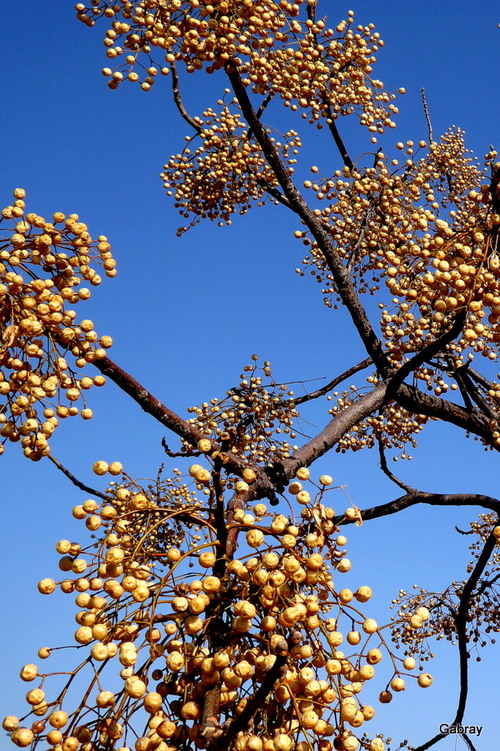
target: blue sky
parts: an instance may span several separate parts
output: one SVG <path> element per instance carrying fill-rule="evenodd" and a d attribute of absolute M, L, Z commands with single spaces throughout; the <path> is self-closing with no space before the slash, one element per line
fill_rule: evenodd
<path fill-rule="evenodd" d="M 158 177 L 170 154 L 181 150 L 186 128 L 170 104 L 168 81 L 156 84 L 148 95 L 127 84 L 110 93 L 99 70 L 108 63 L 102 46 L 103 26 L 88 30 L 75 20 L 71 3 L 3 0 L 2 17 L 5 30 L 0 51 L 0 85 L 3 104 L 0 201 L 6 206 L 15 187 L 25 187 L 29 209 L 46 216 L 57 210 L 79 213 L 93 233 L 108 235 L 118 262 L 119 276 L 102 284 L 79 312 L 95 321 L 99 332 L 113 335 L 115 343 L 110 355 L 170 407 L 184 415 L 188 406 L 221 394 L 234 383 L 253 352 L 271 361 L 277 381 L 331 377 L 364 356 L 344 315 L 324 308 L 315 282 L 292 273 L 301 260 L 300 247 L 291 235 L 298 224 L 280 208 L 254 209 L 225 229 L 203 223 L 179 239 L 174 232 L 181 222 Z M 324 2 L 323 9 L 335 23 L 352 7 L 360 23 L 374 22 L 385 42 L 375 74 L 393 91 L 403 85 L 408 93 L 400 99 L 399 129 L 389 133 L 384 143 L 428 136 L 419 91 L 424 86 L 436 136 L 453 123 L 466 131 L 468 144 L 480 158 L 499 137 L 500 111 L 496 67 L 500 15 L 496 2 L 385 2 Z M 16 446 L 8 446 L 0 464 L 3 504 L 0 549 L 6 576 L 4 601 L 6 616 L 0 622 L 4 678 L 0 692 L 0 715 L 21 710 L 23 687 L 15 678 L 21 665 L 34 660 L 39 645 L 67 642 L 74 630 L 70 598 L 43 598 L 36 593 L 36 581 L 56 571 L 55 541 L 64 537 L 79 540 L 85 533 L 69 512 L 83 497 L 51 465 L 27 463 Z M 373 586 L 375 616 L 384 621 L 385 605 L 399 590 L 417 583 L 436 589 L 464 574 L 467 539 L 456 535 L 453 525 L 466 526 L 474 512 L 414 509 L 392 519 L 373 522 L 348 533 L 353 570 L 344 581 Z M 153 477 L 164 456 L 159 443 L 165 432 L 111 385 L 89 395 L 95 418 L 86 424 L 77 417 L 57 429 L 52 452 L 83 480 L 94 483 L 91 468 L 95 459 L 120 460 L 135 477 Z M 428 490 L 497 493 L 496 458 L 454 431 L 431 424 L 411 463 L 395 465 L 406 481 Z M 423 741 L 454 714 L 457 670 L 452 649 L 444 648 L 429 669 L 437 678 L 428 691 L 409 690 L 377 715 L 370 730 Z M 361 508 L 397 497 L 399 491 L 380 475 L 374 452 L 324 457 L 317 472 L 329 471 Z M 491 648 L 473 669 L 468 723 L 485 725 L 478 749 L 491 747 L 496 736 L 495 695 L 483 688 L 500 661 Z M 188 79 L 185 100 L 194 115 L 219 96 L 217 80 L 200 76 Z M 314 133 L 306 141 L 306 156 L 337 167 L 337 155 L 315 145 Z M 353 152 L 362 150 L 358 129 L 346 122 L 342 135 Z M 325 402 L 307 416 L 319 428 L 327 419 Z M 443 751 L 454 749 L 454 738 L 441 743 Z M 339 510 L 346 501 L 339 492 Z"/>

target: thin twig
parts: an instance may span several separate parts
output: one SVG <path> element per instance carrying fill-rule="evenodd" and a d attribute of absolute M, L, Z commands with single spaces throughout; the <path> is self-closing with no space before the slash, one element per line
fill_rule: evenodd
<path fill-rule="evenodd" d="M 480 494 L 441 494 L 416 490 L 412 490 L 392 501 L 366 509 L 361 509 L 361 516 L 363 521 L 367 521 L 398 513 L 403 510 L 419 504 L 438 506 L 478 506 L 500 514 L 500 500 L 491 496 Z M 332 521 L 336 524 L 341 523 L 345 525 L 351 522 L 340 515 Z"/>
<path fill-rule="evenodd" d="M 413 372 L 425 362 L 433 357 L 456 338 L 463 328 L 466 316 L 466 310 L 464 309 L 457 314 L 450 328 L 428 344 L 424 345 L 415 355 L 404 363 L 396 372 L 390 380 L 388 388 L 388 396 L 394 397 L 400 386 L 408 375 Z"/>
<path fill-rule="evenodd" d="M 393 482 L 402 489 L 409 493 L 415 491 L 415 489 L 408 485 L 398 478 L 390 471 L 388 467 L 384 449 L 383 443 L 380 437 L 377 438 L 379 451 L 380 466 L 384 474 Z"/>
<path fill-rule="evenodd" d="M 109 496 L 102 492 L 91 487 L 80 481 L 63 465 L 56 459 L 53 455 L 49 454 L 48 457 L 51 462 L 77 487 L 85 492 L 96 496 L 108 502 L 110 501 Z"/>
<path fill-rule="evenodd" d="M 257 178 L 256 180 L 257 184 L 261 187 L 273 198 L 279 203 L 290 209 L 291 205 L 284 195 L 273 186 L 269 185 L 263 178 Z"/>
<path fill-rule="evenodd" d="M 289 401 L 296 405 L 318 398 L 326 394 L 342 382 L 356 373 L 364 369 L 373 363 L 371 356 L 364 359 L 364 360 L 348 369 L 320 389 L 296 398 L 291 398 Z"/>
<path fill-rule="evenodd" d="M 455 617 L 455 623 L 457 628 L 460 670 L 460 691 L 456 714 L 451 726 L 461 725 L 465 711 L 468 693 L 468 667 L 469 655 L 468 650 L 467 621 L 472 596 L 479 579 L 485 568 L 496 545 L 497 539 L 491 532 L 471 574 L 464 587 L 460 596 L 458 611 Z M 425 751 L 444 737 L 444 733 L 438 733 L 422 745 L 417 747 L 412 751 Z M 471 741 L 465 734 L 461 736 L 472 751 L 476 751 Z"/>
<path fill-rule="evenodd" d="M 164 436 L 161 441 L 161 445 L 165 452 L 170 458 L 175 458 L 198 457 L 202 454 L 200 451 L 196 451 L 193 449 L 182 451 L 172 451 L 166 442 L 166 438 Z"/>
<path fill-rule="evenodd" d="M 481 585 L 477 590 L 476 595 L 480 595 L 487 589 L 494 586 L 500 578 L 500 574 L 498 574 L 491 579 L 484 580 L 481 584 Z"/>
<path fill-rule="evenodd" d="M 276 92 L 270 92 L 263 100 L 260 105 L 256 112 L 256 116 L 259 121 L 261 117 L 268 105 L 272 100 Z M 254 135 L 252 125 L 247 132 L 246 137 L 248 141 Z"/>
<path fill-rule="evenodd" d="M 464 742 L 469 749 L 469 751 L 476 751 L 476 749 L 472 742 L 467 735 L 463 734 L 462 733 L 461 737 Z"/>
<path fill-rule="evenodd" d="M 172 76 L 172 89 L 174 102 L 181 116 L 198 134 L 202 134 L 202 128 L 198 122 L 188 114 L 185 108 L 180 94 L 178 73 L 174 62 L 169 63 Z"/>
<path fill-rule="evenodd" d="M 475 384 L 467 371 L 467 367 L 461 367 L 455 373 L 455 377 L 459 376 L 461 378 L 463 386 L 466 392 L 484 414 L 491 419 L 497 419 L 499 415 L 487 402 L 477 388 L 476 384 Z"/>
<path fill-rule="evenodd" d="M 422 87 L 421 92 L 422 101 L 428 129 L 429 140 L 432 144 L 433 140 L 433 133 L 431 120 L 429 111 L 427 103 L 425 89 Z"/>
<path fill-rule="evenodd" d="M 354 170 L 354 164 L 349 155 L 336 125 L 334 115 L 329 104 L 326 104 L 327 117 L 326 122 L 344 164 L 349 170 Z"/>

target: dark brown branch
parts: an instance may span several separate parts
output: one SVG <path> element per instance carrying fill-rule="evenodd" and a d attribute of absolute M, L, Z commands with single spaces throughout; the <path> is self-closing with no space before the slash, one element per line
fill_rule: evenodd
<path fill-rule="evenodd" d="M 497 542 L 496 538 L 491 532 L 475 565 L 475 566 L 460 595 L 459 606 L 454 618 L 457 629 L 459 657 L 460 690 L 457 708 L 455 717 L 451 725 L 458 725 L 462 722 L 466 707 L 468 692 L 468 663 L 469 659 L 467 629 L 467 621 L 472 595 L 481 575 L 484 571 Z M 415 748 L 414 751 L 425 751 L 444 737 L 443 733 L 438 733 L 425 743 Z M 464 740 L 470 748 L 474 748 L 467 736 L 463 735 Z"/>
<path fill-rule="evenodd" d="M 323 387 L 303 396 L 291 398 L 289 401 L 296 405 L 298 405 L 325 395 L 332 390 L 343 381 L 372 364 L 373 364 L 371 357 L 368 357 L 359 363 L 346 370 Z"/>
<path fill-rule="evenodd" d="M 488 418 L 497 419 L 499 415 L 487 402 L 482 395 L 470 376 L 467 367 L 464 366 L 458 370 L 455 377 L 458 375 L 462 382 L 464 388 L 466 392 L 479 408 Z"/>
<path fill-rule="evenodd" d="M 500 500 L 490 496 L 479 494 L 440 494 L 416 490 L 413 490 L 394 500 L 387 503 L 361 510 L 361 516 L 363 521 L 367 521 L 383 517 L 397 513 L 407 508 L 420 504 L 424 504 L 438 506 L 479 506 L 490 510 L 500 514 Z M 349 521 L 340 516 L 333 521 L 336 523 L 349 524 Z"/>
<path fill-rule="evenodd" d="M 118 387 L 132 398 L 144 411 L 152 416 L 163 425 L 171 430 L 195 448 L 200 439 L 206 437 L 203 433 L 195 428 L 159 401 L 143 386 L 132 376 L 121 368 L 109 358 L 96 359 L 93 364 L 100 372 L 114 382 Z"/>
<path fill-rule="evenodd" d="M 145 411 L 192 446 L 197 447 L 199 440 L 207 437 L 202 431 L 198 430 L 167 407 L 154 396 L 132 376 L 121 368 L 109 358 L 105 357 L 94 361 L 94 366 L 116 384 L 123 391 L 127 394 Z M 216 441 L 210 439 L 212 447 L 210 453 L 211 458 L 218 457 L 225 468 L 239 476 L 245 468 L 252 466 L 257 475 L 260 497 L 274 497 L 274 487 L 263 470 L 256 465 L 252 465 L 246 458 L 238 456 L 231 452 L 224 452 Z"/>
<path fill-rule="evenodd" d="M 173 458 L 199 457 L 202 453 L 200 451 L 190 450 L 188 452 L 184 451 L 171 451 L 164 436 L 161 441 L 161 445 L 168 457 Z"/>
<path fill-rule="evenodd" d="M 375 364 L 384 377 L 391 373 L 392 369 L 382 348 L 381 342 L 375 334 L 367 314 L 359 299 L 349 274 L 343 265 L 341 257 L 336 253 L 330 237 L 322 222 L 313 213 L 295 185 L 288 170 L 284 167 L 276 147 L 256 115 L 238 71 L 229 64 L 226 71 L 246 121 L 252 129 L 267 161 L 290 204 L 291 209 L 300 217 L 312 234 L 325 258 L 334 279 L 337 290 L 350 315 L 364 345 Z"/>
<path fill-rule="evenodd" d="M 468 663 L 467 620 L 471 599 L 479 579 L 486 567 L 497 542 L 496 536 L 491 532 L 486 541 L 482 551 L 470 576 L 461 592 L 459 606 L 456 618 L 459 640 L 460 666 L 460 695 L 454 724 L 458 724 L 462 721 L 465 710 L 467 698 L 467 665 Z"/>
<path fill-rule="evenodd" d="M 213 513 L 217 535 L 221 548 L 214 567 L 214 574 L 222 579 L 224 574 L 226 562 L 222 555 L 226 553 L 228 531 L 224 503 L 224 491 L 220 473 L 221 473 L 222 465 L 221 461 L 217 458 L 214 463 L 214 470 L 212 474 L 214 493 Z"/>
<path fill-rule="evenodd" d="M 198 134 L 202 134 L 202 128 L 198 122 L 188 114 L 185 108 L 180 94 L 178 73 L 174 62 L 169 63 L 172 76 L 172 89 L 174 102 L 181 116 Z"/>
<path fill-rule="evenodd" d="M 471 412 L 473 411 L 474 407 L 472 400 L 469 394 L 463 376 L 462 368 L 461 370 L 460 368 L 453 371 L 453 376 L 459 388 L 465 407 Z"/>
<path fill-rule="evenodd" d="M 500 450 L 500 446 L 495 443 L 489 422 L 484 415 L 472 413 L 460 405 L 429 394 L 425 394 L 414 386 L 403 383 L 398 390 L 396 400 L 407 411 L 436 418 L 455 425 L 463 430 L 474 434 L 482 438 L 484 442 L 496 450 Z"/>
<path fill-rule="evenodd" d="M 384 474 L 393 482 L 402 489 L 409 493 L 415 490 L 410 486 L 405 483 L 398 478 L 389 470 L 382 440 L 378 437 L 378 446 L 379 450 L 380 466 Z"/>
<path fill-rule="evenodd" d="M 393 397 L 402 383 L 409 374 L 441 352 L 446 345 L 451 343 L 459 334 L 463 328 L 466 316 L 466 310 L 464 309 L 458 313 L 449 330 L 445 331 L 438 337 L 424 346 L 411 358 L 402 365 L 391 379 L 388 390 L 388 396 Z"/>
<path fill-rule="evenodd" d="M 51 462 L 67 477 L 68 477 L 73 484 L 81 490 L 85 492 L 100 498 L 107 502 L 111 501 L 110 500 L 109 496 L 96 489 L 92 488 L 79 480 L 51 454 L 49 454 L 48 457 Z"/>
<path fill-rule="evenodd" d="M 482 582 L 480 587 L 478 587 L 476 594 L 480 595 L 487 589 L 494 586 L 500 579 L 500 574 L 495 575 L 492 579 L 486 580 Z"/>
<path fill-rule="evenodd" d="M 345 166 L 350 170 L 354 170 L 354 165 L 348 153 L 344 143 L 337 128 L 335 118 L 330 106 L 326 104 L 327 116 L 326 122 L 340 155 Z"/>
<path fill-rule="evenodd" d="M 352 427 L 382 406 L 385 401 L 388 382 L 383 380 L 372 391 L 361 397 L 346 409 L 336 415 L 317 436 L 294 452 L 290 458 L 283 461 L 283 466 L 287 477 L 290 478 L 294 476 L 297 469 L 302 466 L 308 466 L 335 446 L 338 442 Z"/>
<path fill-rule="evenodd" d="M 246 728 L 255 714 L 265 701 L 273 689 L 275 683 L 281 676 L 286 667 L 288 654 L 277 654 L 275 663 L 266 675 L 258 689 L 252 697 L 249 697 L 245 706 L 239 715 L 235 716 L 228 726 L 221 735 L 217 736 L 208 747 L 209 751 L 227 751 L 238 732 Z"/>
<path fill-rule="evenodd" d="M 272 100 L 274 96 L 274 92 L 270 92 L 263 100 L 260 105 L 256 113 L 256 117 L 260 120 L 261 117 L 268 105 Z M 249 141 L 253 135 L 253 131 L 251 126 L 248 131 L 246 136 Z"/>
<path fill-rule="evenodd" d="M 421 94 L 424 112 L 426 119 L 428 130 L 429 141 L 432 143 L 434 139 L 433 138 L 433 133 L 432 124 L 428 107 L 426 97 L 425 89 L 423 87 L 421 90 Z"/>

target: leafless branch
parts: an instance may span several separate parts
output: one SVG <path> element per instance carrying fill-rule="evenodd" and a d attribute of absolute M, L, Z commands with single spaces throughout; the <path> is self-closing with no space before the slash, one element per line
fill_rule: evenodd
<path fill-rule="evenodd" d="M 409 493 L 415 490 L 414 489 L 396 477 L 389 469 L 387 463 L 386 457 L 382 440 L 378 437 L 378 443 L 380 462 L 380 466 L 382 470 L 387 477 L 398 486 Z"/>
<path fill-rule="evenodd" d="M 296 406 L 306 402 L 320 397 L 328 393 L 345 380 L 349 378 L 353 375 L 369 366 L 373 362 L 370 356 L 359 363 L 346 370 L 323 387 L 303 396 L 291 398 L 289 401 L 294 403 Z"/>
<path fill-rule="evenodd" d="M 94 366 L 116 384 L 119 388 L 130 396 L 143 410 L 180 437 L 193 447 L 196 448 L 200 439 L 207 437 L 202 431 L 198 430 L 167 407 L 154 396 L 132 376 L 121 368 L 109 358 L 105 357 L 94 361 Z M 224 452 L 219 444 L 210 438 L 212 448 L 210 454 L 212 458 L 217 456 L 227 470 L 241 476 L 242 470 L 251 465 L 245 457 L 241 457 L 231 452 Z M 258 481 L 257 485 L 261 497 L 267 495 L 274 498 L 274 487 L 265 473 L 258 465 L 252 465 L 257 475 Z"/>
<path fill-rule="evenodd" d="M 335 117 L 330 105 L 326 105 L 327 117 L 326 122 L 344 164 L 349 170 L 353 170 L 354 165 L 348 153 L 342 138 L 341 137 L 337 127 Z"/>
<path fill-rule="evenodd" d="M 464 390 L 480 409 L 488 418 L 495 419 L 499 417 L 498 413 L 494 410 L 492 408 L 484 398 L 470 376 L 467 367 L 463 366 L 455 372 L 455 377 L 460 379 L 463 386 Z"/>
<path fill-rule="evenodd" d="M 297 469 L 302 466 L 308 466 L 335 446 L 342 437 L 356 424 L 382 406 L 385 401 L 388 381 L 382 381 L 372 391 L 361 397 L 346 409 L 334 416 L 321 432 L 310 441 L 295 451 L 290 458 L 283 461 L 285 472 L 288 478 L 293 477 Z"/>
<path fill-rule="evenodd" d="M 261 117 L 268 105 L 274 97 L 274 92 L 270 92 L 262 101 L 256 113 L 256 117 L 260 120 Z M 247 133 L 247 138 L 249 141 L 253 134 L 253 130 L 251 125 Z"/>
<path fill-rule="evenodd" d="M 500 500 L 493 497 L 481 494 L 441 494 L 422 491 L 414 489 L 392 501 L 360 511 L 363 521 L 367 521 L 398 513 L 407 508 L 420 504 L 439 506 L 477 506 L 485 508 L 500 514 Z M 337 524 L 341 523 L 345 525 L 351 522 L 340 516 L 333 521 Z"/>
<path fill-rule="evenodd" d="M 275 663 L 265 676 L 260 686 L 253 696 L 249 698 L 243 710 L 237 715 L 234 718 L 219 736 L 215 737 L 209 747 L 209 751 L 226 751 L 230 746 L 232 741 L 240 730 L 244 730 L 248 725 L 255 714 L 265 701 L 272 690 L 275 683 L 286 668 L 287 654 L 277 654 Z"/>
<path fill-rule="evenodd" d="M 404 363 L 391 378 L 388 389 L 388 395 L 393 396 L 408 375 L 443 350 L 444 347 L 455 339 L 463 329 L 466 313 L 465 309 L 457 314 L 450 328 L 442 333 L 440 336 L 424 346 L 411 358 Z"/>
<path fill-rule="evenodd" d="M 362 305 L 349 275 L 343 264 L 341 257 L 335 250 L 328 232 L 320 220 L 313 213 L 295 185 L 289 172 L 283 165 L 276 147 L 266 130 L 257 117 L 249 98 L 245 87 L 237 70 L 229 64 L 226 71 L 246 121 L 252 129 L 265 157 L 293 210 L 304 222 L 312 234 L 324 256 L 335 282 L 337 290 L 350 315 L 364 345 L 375 364 L 384 377 L 391 373 L 392 369 L 382 348 L 382 344 L 372 327 L 365 309 Z"/>
<path fill-rule="evenodd" d="M 185 451 L 177 451 L 175 452 L 170 449 L 164 436 L 161 441 L 161 445 L 167 455 L 171 458 L 177 458 L 179 457 L 184 458 L 188 456 L 191 457 L 197 457 L 201 455 L 201 452 L 192 450 L 187 452 Z"/>
<path fill-rule="evenodd" d="M 182 118 L 200 135 L 202 131 L 202 128 L 198 122 L 188 114 L 182 100 L 179 87 L 179 79 L 176 66 L 174 60 L 170 64 L 170 68 L 172 76 L 172 89 L 174 102 Z"/>
<path fill-rule="evenodd" d="M 500 446 L 496 444 L 489 421 L 485 416 L 478 413 L 474 413 L 455 403 L 436 396 L 424 393 L 414 386 L 407 384 L 402 384 L 399 388 L 397 394 L 397 402 L 407 411 L 436 418 L 455 425 L 466 432 L 475 434 L 483 439 L 485 443 L 497 451 L 500 451 Z"/>
<path fill-rule="evenodd" d="M 433 132 L 431 120 L 429 111 L 427 103 L 425 89 L 422 87 L 421 92 L 422 101 L 428 129 L 429 140 L 432 144 L 433 140 Z"/>
<path fill-rule="evenodd" d="M 96 489 L 92 488 L 79 480 L 63 465 L 53 455 L 49 454 L 48 457 L 51 462 L 77 487 L 81 490 L 85 492 L 100 498 L 108 502 L 110 500 L 109 496 Z"/>
<path fill-rule="evenodd" d="M 466 707 L 468 692 L 468 664 L 469 660 L 467 627 L 469 610 L 472 596 L 479 579 L 485 568 L 496 545 L 497 540 L 492 532 L 487 539 L 475 566 L 460 595 L 459 606 L 455 616 L 455 623 L 457 628 L 459 659 L 460 689 L 458 703 L 455 717 L 451 725 L 458 725 L 462 722 Z M 425 751 L 444 737 L 443 733 L 438 733 L 425 743 L 415 748 L 414 751 Z M 462 735 L 469 748 L 474 749 L 472 743 L 467 736 Z"/>

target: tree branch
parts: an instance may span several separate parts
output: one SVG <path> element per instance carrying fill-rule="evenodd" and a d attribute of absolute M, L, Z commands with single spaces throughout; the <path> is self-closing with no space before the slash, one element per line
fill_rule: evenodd
<path fill-rule="evenodd" d="M 483 439 L 485 443 L 498 451 L 500 447 L 493 437 L 491 427 L 485 416 L 472 413 L 463 407 L 453 402 L 424 393 L 414 386 L 407 384 L 402 384 L 399 388 L 395 397 L 400 406 L 410 412 L 436 418 L 455 425 L 465 431 L 473 433 Z"/>
<path fill-rule="evenodd" d="M 415 490 L 410 486 L 405 483 L 398 478 L 389 470 L 382 440 L 378 437 L 378 446 L 379 450 L 380 466 L 384 474 L 394 483 L 402 489 L 409 493 Z"/>
<path fill-rule="evenodd" d="M 399 387 L 408 375 L 440 352 L 446 345 L 450 343 L 456 338 L 463 328 L 466 316 L 465 308 L 457 314 L 449 330 L 444 331 L 441 335 L 426 345 L 400 367 L 391 379 L 388 390 L 388 394 L 392 398 L 396 393 Z"/>
<path fill-rule="evenodd" d="M 179 79 L 176 66 L 174 60 L 170 64 L 170 68 L 172 76 L 172 89 L 174 102 L 181 116 L 198 134 L 202 134 L 202 128 L 198 122 L 188 114 L 185 108 L 180 94 L 179 83 Z"/>
<path fill-rule="evenodd" d="M 85 492 L 100 498 L 108 502 L 110 501 L 110 497 L 104 493 L 91 487 L 80 481 L 60 462 L 52 455 L 48 454 L 49 459 L 65 476 L 69 478 L 72 483 L 81 490 Z"/>
<path fill-rule="evenodd" d="M 350 170 L 354 169 L 354 165 L 348 153 L 344 143 L 337 128 L 333 112 L 332 111 L 330 105 L 326 105 L 327 115 L 326 123 L 331 133 L 340 155 L 345 166 Z"/>
<path fill-rule="evenodd" d="M 294 476 L 297 469 L 302 466 L 308 466 L 328 451 L 355 425 L 361 420 L 371 414 L 385 403 L 388 381 L 382 381 L 370 392 L 360 398 L 346 409 L 335 416 L 317 436 L 294 452 L 291 457 L 282 462 L 286 475 L 289 479 Z"/>
<path fill-rule="evenodd" d="M 195 428 L 167 407 L 157 399 L 131 375 L 125 371 L 109 358 L 95 359 L 93 365 L 104 375 L 114 382 L 118 387 L 132 398 L 144 411 L 152 416 L 160 423 L 174 432 L 192 446 L 196 447 L 199 440 L 206 437 L 203 433 Z"/>
<path fill-rule="evenodd" d="M 421 90 L 422 103 L 427 124 L 429 140 L 432 144 L 433 140 L 433 133 L 432 124 L 428 107 L 427 102 L 425 90 L 423 87 Z"/>
<path fill-rule="evenodd" d="M 467 629 L 467 620 L 471 599 L 480 577 L 484 570 L 497 543 L 496 537 L 491 532 L 475 565 L 475 566 L 460 595 L 458 611 L 455 616 L 455 622 L 457 627 L 459 658 L 460 686 L 459 698 L 455 717 L 451 725 L 455 726 L 461 724 L 465 711 L 468 693 L 468 663 L 469 659 Z M 444 737 L 443 733 L 438 733 L 425 743 L 417 747 L 412 751 L 425 751 Z M 461 736 L 470 748 L 474 749 L 472 743 L 465 734 Z"/>
<path fill-rule="evenodd" d="M 368 521 L 397 513 L 414 505 L 423 504 L 438 506 L 480 506 L 500 514 L 500 500 L 490 496 L 481 494 L 441 494 L 416 490 L 412 490 L 404 495 L 387 503 L 361 510 L 362 521 Z M 352 523 L 340 515 L 334 520 L 335 524 L 347 524 Z"/>
<path fill-rule="evenodd" d="M 245 706 L 241 712 L 231 721 L 228 727 L 224 729 L 223 733 L 215 737 L 209 747 L 209 751 L 227 751 L 238 732 L 245 729 L 257 711 L 263 704 L 267 697 L 273 689 L 275 683 L 280 677 L 285 669 L 288 656 L 288 651 L 284 654 L 277 654 L 275 663 L 266 675 L 258 689 L 252 697 L 249 697 Z"/>
<path fill-rule="evenodd" d="M 282 163 L 275 145 L 256 115 L 238 71 L 233 66 L 227 65 L 226 71 L 245 118 L 261 147 L 265 157 L 293 210 L 307 226 L 317 243 L 333 276 L 337 290 L 350 315 L 368 353 L 381 373 L 385 377 L 391 373 L 392 369 L 382 348 L 382 344 L 372 327 L 366 312 L 360 301 L 348 272 L 343 265 L 340 256 L 336 253 L 330 237 L 322 222 L 316 218 L 295 185 L 289 173 Z"/>
<path fill-rule="evenodd" d="M 121 368 L 109 358 L 105 358 L 94 360 L 93 365 L 133 399 L 143 410 L 180 437 L 193 447 L 197 447 L 199 440 L 208 437 L 164 405 L 132 376 Z M 261 467 L 254 465 L 245 458 L 230 452 L 225 452 L 218 443 L 210 438 L 211 448 L 209 456 L 214 459 L 218 458 L 226 469 L 239 476 L 245 468 L 252 466 L 257 475 L 260 497 L 267 496 L 271 498 L 275 496 L 274 487 Z"/>
<path fill-rule="evenodd" d="M 470 375 L 466 366 L 463 366 L 456 371 L 456 377 L 459 376 L 462 380 L 463 386 L 466 392 L 484 414 L 491 419 L 496 419 L 499 417 L 498 413 L 489 405 L 480 392 Z"/>
<path fill-rule="evenodd" d="M 295 405 L 299 405 L 322 396 L 326 394 L 342 382 L 348 378 L 372 364 L 374 364 L 370 356 L 359 363 L 346 370 L 323 387 L 315 391 L 296 398 L 291 398 L 289 401 Z"/>

